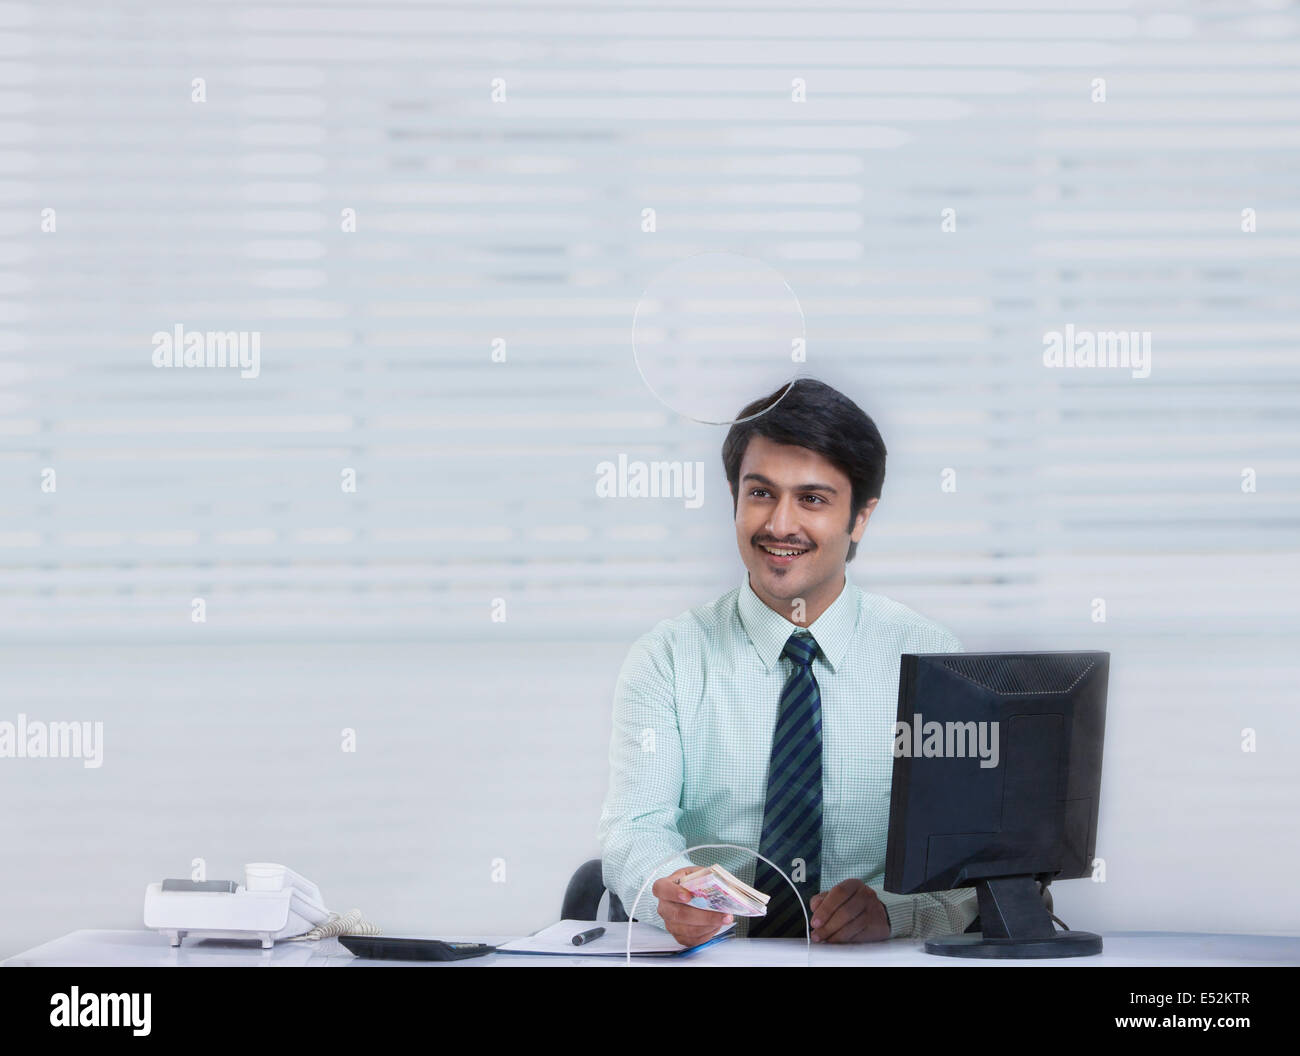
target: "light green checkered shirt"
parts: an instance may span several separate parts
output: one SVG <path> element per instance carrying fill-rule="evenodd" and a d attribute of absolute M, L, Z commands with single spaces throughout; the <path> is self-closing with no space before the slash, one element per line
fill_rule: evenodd
<path fill-rule="evenodd" d="M 599 826 L 605 883 L 634 918 L 663 928 L 650 888 L 632 910 L 640 885 L 686 866 L 718 863 L 752 884 L 755 856 L 725 849 L 683 854 L 686 847 L 717 842 L 758 850 L 762 830 L 770 750 L 782 691 L 795 668 L 781 650 L 797 626 L 769 608 L 752 592 L 746 570 L 740 587 L 707 604 L 661 622 L 634 644 L 620 672 L 615 695 L 610 757 L 611 779 Z M 963 932 L 978 912 L 974 889 L 900 896 L 883 890 L 901 653 L 962 652 L 961 642 L 947 629 L 889 598 L 862 591 L 847 577 L 840 595 L 808 629 L 820 648 L 812 667 L 821 695 L 823 751 L 823 814 L 821 890 L 855 876 L 873 888 L 887 909 L 892 937 L 925 937 Z"/>

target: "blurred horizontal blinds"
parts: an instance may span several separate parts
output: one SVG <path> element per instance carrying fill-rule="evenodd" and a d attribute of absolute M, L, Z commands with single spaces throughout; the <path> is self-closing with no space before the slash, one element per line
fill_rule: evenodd
<path fill-rule="evenodd" d="M 190 3 L 0 3 L 0 630 L 8 639 L 194 635 L 197 598 L 212 636 L 628 635 L 737 585 L 740 569 L 719 451 L 724 430 L 682 419 L 647 392 L 631 358 L 632 319 L 641 290 L 672 262 L 714 250 L 746 254 L 779 270 L 807 320 L 807 372 L 840 386 L 877 418 L 891 451 L 885 496 L 851 572 L 866 587 L 904 599 L 967 635 L 1029 630 L 1089 634 L 1100 598 L 1113 633 L 1295 631 L 1299 533 L 1300 19 L 1294 4 L 944 3 L 697 4 Z M 624 462 L 704 463 L 701 501 L 596 494 L 599 465 Z M 1085 334 L 1149 341 L 1149 370 L 1044 365 L 1048 334 Z M 162 366 L 196 333 L 202 368 Z"/>

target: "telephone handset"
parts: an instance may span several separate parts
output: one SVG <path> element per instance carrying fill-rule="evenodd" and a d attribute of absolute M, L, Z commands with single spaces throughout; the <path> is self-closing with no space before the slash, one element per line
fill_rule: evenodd
<path fill-rule="evenodd" d="M 167 935 L 172 946 L 179 946 L 184 937 L 260 939 L 263 948 L 270 948 L 276 939 L 311 940 L 346 934 L 379 935 L 379 927 L 365 920 L 357 909 L 344 916 L 326 909 L 317 886 L 283 865 L 272 863 L 250 863 L 246 865 L 243 885 L 233 881 L 198 881 L 172 878 L 147 885 L 144 906 L 144 925 Z"/>

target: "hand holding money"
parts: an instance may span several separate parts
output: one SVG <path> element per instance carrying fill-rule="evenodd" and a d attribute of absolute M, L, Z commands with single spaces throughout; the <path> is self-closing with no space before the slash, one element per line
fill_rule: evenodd
<path fill-rule="evenodd" d="M 712 938 L 723 928 L 734 922 L 733 915 L 700 908 L 688 904 L 695 896 L 678 882 L 681 877 L 698 871 L 696 866 L 688 866 L 657 880 L 652 887 L 652 894 L 658 898 L 658 913 L 663 920 L 666 928 L 676 941 L 686 946 L 695 946 Z"/>

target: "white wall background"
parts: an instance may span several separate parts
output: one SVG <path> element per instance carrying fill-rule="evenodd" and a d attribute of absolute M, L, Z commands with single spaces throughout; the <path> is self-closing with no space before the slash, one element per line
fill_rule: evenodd
<path fill-rule="evenodd" d="M 640 292 L 662 268 L 699 252 L 745 253 L 779 270 L 803 305 L 811 373 L 841 387 L 875 417 L 891 450 L 884 499 L 850 572 L 864 588 L 894 596 L 953 628 L 969 649 L 1108 648 L 1113 654 L 1100 839 L 1108 881 L 1061 885 L 1057 911 L 1075 927 L 1300 933 L 1296 684 L 1300 539 L 1300 17 L 1293 3 L 824 3 L 808 14 L 753 0 L 700 4 L 159 3 L 0 3 L 0 719 L 103 721 L 106 761 L 0 759 L 0 957 L 77 928 L 138 926 L 144 885 L 206 858 L 209 877 L 239 877 L 243 861 L 282 860 L 318 882 L 335 908 L 359 906 L 391 931 L 522 933 L 554 921 L 567 875 L 596 848 L 614 678 L 630 641 L 656 621 L 732 589 L 741 574 L 718 452 L 724 431 L 676 417 L 642 386 L 631 356 L 631 322 Z M 261 377 L 151 367 L 151 334 L 174 327 L 262 332 Z M 1044 368 L 1042 334 L 1066 326 L 1152 332 L 1152 375 Z M 596 499 L 595 464 L 618 456 L 705 462 L 705 503 Z M 359 731 L 355 755 L 338 750 L 343 726 Z M 357 494 L 340 491 L 341 467 L 357 469 Z M 207 623 L 191 623 L 191 598 L 207 599 Z M 508 103 L 490 101 L 492 78 L 506 79 Z M 808 102 L 790 102 L 793 77 L 806 79 Z M 940 492 L 942 469 L 957 470 L 957 493 Z M 1258 751 L 1241 752 L 1242 728 L 1257 730 Z"/>

